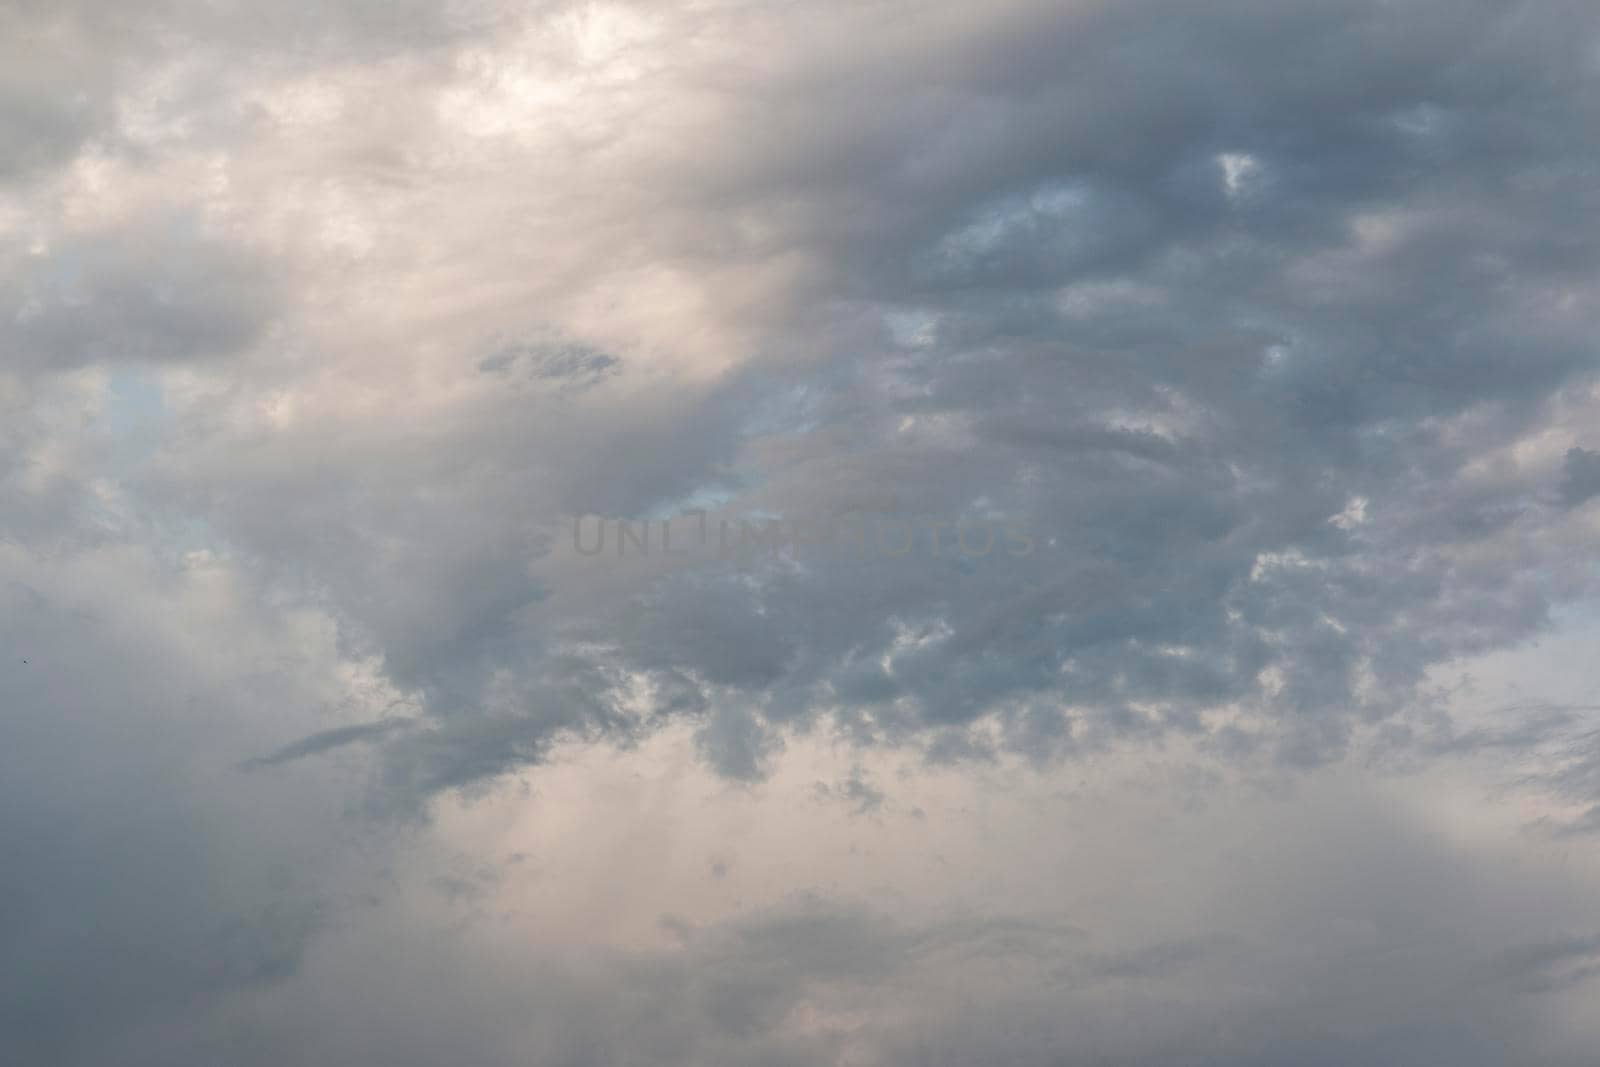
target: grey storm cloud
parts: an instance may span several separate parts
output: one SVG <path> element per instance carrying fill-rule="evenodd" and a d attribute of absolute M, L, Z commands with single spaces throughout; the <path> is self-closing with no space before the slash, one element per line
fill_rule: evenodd
<path fill-rule="evenodd" d="M 184 493 L 234 540 L 329 589 L 352 626 L 439 718 L 427 758 L 399 739 L 406 780 L 459 783 L 464 769 L 414 774 L 419 757 L 500 772 L 562 731 L 640 727 L 591 685 L 574 697 L 565 678 L 665 677 L 703 690 L 691 707 L 720 706 L 703 734 L 713 761 L 755 774 L 763 733 L 838 712 L 865 738 L 923 739 L 945 751 L 985 720 L 1028 752 L 1091 750 L 1120 736 L 1208 732 L 1207 709 L 1243 705 L 1286 709 L 1217 743 L 1268 747 L 1298 765 L 1338 757 L 1353 722 L 1396 711 L 1433 663 L 1532 634 L 1560 596 L 1588 587 L 1570 557 L 1536 547 L 1563 519 L 1540 506 L 1533 481 L 1472 484 L 1472 464 L 1539 425 L 1592 381 L 1591 315 L 1548 294 L 1593 281 L 1588 170 L 1592 15 L 1578 5 L 1521 13 L 1495 5 L 1217 6 L 1176 18 L 1162 5 L 1134 4 L 1057 14 L 1021 7 L 951 18 L 901 47 L 873 41 L 824 65 L 828 34 L 804 22 L 790 62 L 752 73 L 749 91 L 716 117 L 707 155 L 623 137 L 619 160 L 652 165 L 657 218 L 614 236 L 620 256 L 645 248 L 668 261 L 804 259 L 805 277 L 765 299 L 753 358 L 710 385 L 603 375 L 629 359 L 583 340 L 542 353 L 535 341 L 441 365 L 452 397 L 407 423 L 338 413 L 291 436 L 239 439 L 200 425 L 176 438 L 150 474 L 160 493 Z M 586 512 L 634 520 L 708 500 L 715 516 L 887 514 L 950 523 L 985 511 L 1028 524 L 1041 544 L 1030 558 L 970 566 L 923 558 L 685 570 L 657 561 L 599 577 L 572 557 L 569 523 Z M 1567 461 L 1566 502 L 1582 493 L 1581 456 Z M 728 231 L 714 250 L 683 236 Z"/>
<path fill-rule="evenodd" d="M 327 752 L 348 745 L 374 741 L 411 724 L 406 720 L 390 720 L 324 730 L 261 756 L 244 761 L 240 766 L 245 769 L 258 769 L 271 767 Z"/>
<path fill-rule="evenodd" d="M 71 369 L 97 363 L 182 361 L 225 358 L 237 354 L 258 337 L 272 314 L 273 279 L 249 253 L 200 234 L 193 222 L 178 218 L 150 220 L 137 227 L 120 227 L 114 232 L 61 243 L 43 252 L 24 252 L 8 266 L 8 327 L 3 342 L 21 368 Z"/>
<path fill-rule="evenodd" d="M 1561 488 L 1563 502 L 1568 506 L 1577 506 L 1600 494 L 1600 453 L 1574 447 L 1567 451 L 1564 458 L 1563 477 Z"/>
<path fill-rule="evenodd" d="M 207 750 L 207 726 L 263 718 L 261 696 L 194 669 L 183 661 L 187 622 L 152 624 L 142 611 L 193 621 L 193 606 L 149 560 L 78 560 L 77 573 L 35 559 L 30 567 L 8 550 L 0 594 L 0 633 L 8 658 L 0 672 L 7 742 L 0 757 L 0 845 L 6 860 L 0 867 L 0 940 L 8 964 L 0 984 L 0 1045 L 19 1062 L 94 1062 L 142 1027 L 177 1018 L 199 999 L 278 980 L 297 971 L 303 952 L 323 920 L 321 898 L 291 873 L 316 850 L 293 831 L 295 801 L 214 788 L 217 750 Z M 230 654 L 248 661 L 255 636 L 235 618 L 213 622 L 228 629 L 236 649 L 213 655 L 212 670 L 224 673 Z M 298 684 L 281 696 L 304 702 L 312 693 Z"/>
<path fill-rule="evenodd" d="M 1434 672 L 1536 640 L 1594 595 L 1595 435 L 1600 7 L 1576 1 L 921 3 L 134 3 L 20 1 L 0 16 L 0 959 L 0 1061 L 26 1063 L 1230 1063 L 1583 1063 L 1582 1038 L 1539 1023 L 1600 973 L 1591 892 L 1575 862 L 1517 883 L 1467 815 L 1430 835 L 1372 803 L 1270 823 L 1256 844 L 1202 810 L 1236 772 L 1264 812 L 1304 803 L 1284 784 L 1365 757 L 1385 774 L 1505 761 L 1505 788 L 1539 791 L 1521 848 L 1589 846 L 1600 806 L 1592 706 L 1509 705 L 1493 726 L 1454 723 Z M 803 741 L 847 747 L 846 775 L 805 780 L 864 839 L 907 817 L 884 753 L 1009 794 L 1008 767 L 1073 776 L 1135 753 L 1194 750 L 1197 835 L 1104 895 L 1106 916 L 970 906 L 1012 888 L 1003 869 L 938 915 L 891 915 L 790 885 L 787 905 L 666 922 L 667 946 L 518 946 L 462 924 L 414 935 L 426 885 L 497 886 L 427 834 L 484 834 L 468 803 L 525 779 L 539 826 L 565 826 L 537 783 L 574 746 L 630 750 L 681 729 L 729 806 L 758 793 Z M 766 522 L 900 524 L 918 538 L 905 554 L 786 544 L 730 558 L 707 545 Z M 486 925 L 524 919 L 487 890 L 450 894 Z M 1027 552 L 969 551 L 958 530 L 1021 530 Z M 619 886 L 659 846 L 642 833 L 615 863 Z M 599 555 L 574 540 L 582 518 L 613 530 Z M 1139 907 L 1184 919 L 1144 931 Z M 618 524 L 655 539 L 628 552 Z"/>

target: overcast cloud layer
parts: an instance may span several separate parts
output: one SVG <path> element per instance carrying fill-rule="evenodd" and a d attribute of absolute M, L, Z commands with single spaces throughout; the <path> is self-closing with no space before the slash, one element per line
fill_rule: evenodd
<path fill-rule="evenodd" d="M 0 0 L 0 1062 L 21 1064 L 1018 1065 L 1590 1064 L 1600 1041 L 1600 617 L 1595 570 L 1600 493 L 1600 7 L 1588 2 L 696 1 L 648 3 Z"/>

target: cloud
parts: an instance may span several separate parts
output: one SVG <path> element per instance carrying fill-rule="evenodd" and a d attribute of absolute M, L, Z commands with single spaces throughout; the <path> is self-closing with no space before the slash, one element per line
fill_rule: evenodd
<path fill-rule="evenodd" d="M 1600 454 L 1575 447 L 1565 452 L 1563 473 L 1564 477 L 1561 488 L 1563 502 L 1569 507 L 1579 506 L 1600 493 Z"/>
<path fill-rule="evenodd" d="M 239 353 L 258 338 L 272 315 L 273 281 L 257 260 L 228 243 L 204 236 L 191 221 L 174 218 L 144 220 L 111 232 L 71 237 L 54 245 L 29 250 L 8 264 L 9 327 L 4 342 L 22 369 L 70 370 L 90 364 L 113 365 L 126 361 L 157 363 L 226 358 Z"/>
<path fill-rule="evenodd" d="M 1596 9 L 1580 2 L 1088 3 L 631 3 L 23 3 L 0 13 L 0 634 L 0 830 L 8 859 L 0 876 L 0 1032 L 38 1062 L 1054 1063 L 1582 1062 L 1594 930 L 1588 869 L 1542 851 L 1588 847 L 1600 788 L 1585 693 L 1544 693 L 1548 670 L 1469 717 L 1441 673 L 1592 626 L 1596 396 Z M 1408 818 L 1295 797 L 1292 783 L 1341 781 L 1357 763 L 1407 803 Z M 625 775 L 558 787 L 573 752 L 651 755 Z M 1515 817 L 1462 804 L 1495 789 L 1519 799 Z M 580 519 L 611 532 L 596 553 L 573 536 Z M 1254 792 L 1235 831 L 1225 818 L 1240 780 Z"/>
<path fill-rule="evenodd" d="M 303 778 L 294 791 L 249 788 L 232 769 L 240 746 L 308 721 L 301 707 L 324 705 L 334 694 L 325 653 L 303 661 L 293 681 L 262 688 L 263 665 L 303 655 L 302 634 L 286 633 L 251 610 L 249 584 L 199 558 L 175 567 L 129 545 L 81 548 L 49 560 L 10 543 L 0 553 L 0 641 L 9 653 L 0 669 L 7 711 L 0 781 L 3 805 L 0 940 L 11 963 L 0 983 L 0 1029 L 12 1054 L 31 1060 L 92 1063 L 142 1030 L 170 1026 L 200 1001 L 290 978 L 325 921 L 332 868 L 319 859 L 325 849 L 338 816 L 337 792 Z M 196 648 L 205 649 L 203 666 L 190 659 Z"/>
<path fill-rule="evenodd" d="M 1566 163 L 1587 106 L 1565 83 L 1589 68 L 1540 21 L 1466 23 L 1436 7 L 1274 13 L 1241 4 L 1164 20 L 1150 8 L 944 16 L 913 49 L 874 48 L 841 61 L 871 105 L 837 112 L 834 88 L 814 75 L 837 28 L 795 23 L 784 63 L 750 77 L 742 102 L 693 95 L 734 33 L 777 32 L 779 13 L 732 15 L 682 52 L 648 52 L 653 113 L 685 121 L 712 153 L 690 157 L 628 117 L 645 103 L 639 80 L 582 73 L 583 50 L 672 34 L 689 15 L 633 13 L 553 31 L 550 73 L 521 67 L 514 35 L 475 54 L 550 94 L 586 85 L 580 111 L 602 137 L 484 118 L 519 104 L 476 75 L 395 87 L 460 109 L 465 125 L 409 127 L 408 144 L 454 146 L 448 167 L 425 152 L 339 210 L 348 228 L 385 236 L 357 261 L 361 275 L 421 285 L 399 249 L 496 231 L 396 307 L 407 335 L 358 310 L 337 328 L 306 319 L 307 344 L 335 345 L 314 376 L 274 367 L 226 422 L 190 409 L 150 474 L 159 499 L 202 508 L 223 535 L 332 595 L 349 627 L 439 719 L 429 755 L 396 740 L 407 780 L 459 784 L 467 766 L 498 774 L 567 731 L 637 731 L 654 718 L 617 702 L 632 684 L 698 688 L 684 708 L 735 707 L 707 721 L 708 753 L 735 776 L 758 774 L 757 748 L 734 740 L 841 715 L 864 737 L 933 743 L 996 721 L 1005 742 L 1059 755 L 1168 731 L 1231 731 L 1300 765 L 1339 757 L 1353 722 L 1402 708 L 1429 664 L 1533 634 L 1556 597 L 1541 575 L 1564 565 L 1558 527 L 1530 480 L 1478 487 L 1473 464 L 1541 428 L 1594 371 L 1586 313 L 1552 295 L 1591 284 L 1592 266 L 1561 220 L 1588 195 Z M 716 520 L 873 515 L 949 526 L 990 516 L 1027 526 L 1039 549 L 1023 559 L 835 558 L 731 567 L 577 559 L 566 531 L 584 513 L 637 522 L 708 502 Z M 510 213 L 502 161 L 553 149 L 559 137 L 571 173 L 528 194 L 539 207 Z M 511 341 L 535 303 L 565 349 Z M 1479 40 L 1486 89 L 1462 83 L 1451 56 Z M 528 274 L 530 240 L 573 266 Z M 319 260 L 300 260 L 305 284 L 345 284 Z M 333 112 L 309 151 L 335 167 Z M 280 147 L 267 136 L 249 150 L 262 167 Z M 606 199 L 581 194 L 577 174 L 603 181 Z M 584 389 L 529 390 L 552 373 Z M 1517 125 L 1529 99 L 1543 102 L 1537 124 Z M 728 281 L 716 263 L 744 264 L 744 282 Z M 631 176 L 651 174 L 650 213 Z M 560 679 L 593 677 L 580 696 Z"/>
<path fill-rule="evenodd" d="M 1322 779 L 1291 798 L 1228 796 L 1225 812 L 1186 815 L 1165 844 L 1135 843 L 1136 866 L 1077 876 L 1075 887 L 1028 865 L 950 872 L 944 886 L 990 884 L 983 914 L 922 916 L 916 902 L 930 887 L 901 882 L 899 910 L 831 894 L 798 892 L 711 922 L 665 917 L 650 945 L 569 947 L 528 955 L 505 932 L 527 919 L 496 912 L 518 898 L 513 885 L 490 885 L 486 897 L 440 894 L 442 914 L 388 902 L 329 934 L 329 946 L 296 981 L 243 994 L 230 1021 L 250 1034 L 241 1063 L 272 1062 L 290 1050 L 352 1062 L 420 1063 L 445 1055 L 496 1065 L 536 1056 L 551 1062 L 774 1063 L 1048 1063 L 1097 1055 L 1126 1064 L 1176 1056 L 1197 1064 L 1341 1063 L 1354 1058 L 1432 1062 L 1577 1064 L 1585 1054 L 1595 936 L 1576 922 L 1592 911 L 1542 878 L 1560 859 L 1537 843 L 1515 846 L 1515 873 L 1431 834 L 1396 797 L 1371 798 L 1372 781 Z M 1001 874 L 1034 882 L 1055 907 L 1028 913 L 992 889 Z M 866 854 L 893 842 L 905 854 L 904 829 L 852 822 Z M 1074 847 L 1096 854 L 1119 838 L 1115 827 L 1064 830 Z M 627 826 L 603 822 L 573 847 L 594 850 Z M 1070 915 L 1063 905 L 1080 888 L 1098 902 L 1093 915 Z M 1014 848 L 975 828 L 990 859 Z M 1057 807 L 1058 801 L 1031 796 L 998 803 Z M 492 921 L 462 923 L 452 917 L 481 908 Z M 587 770 L 583 785 L 626 781 Z M 781 800 L 758 810 L 780 819 Z M 435 940 L 422 931 L 447 928 L 453 935 Z"/>
<path fill-rule="evenodd" d="M 860 766 L 852 767 L 849 776 L 834 785 L 819 781 L 815 787 L 818 800 L 837 800 L 845 804 L 853 814 L 862 815 L 875 813 L 884 806 L 887 795 L 872 784 L 869 777 Z"/>
<path fill-rule="evenodd" d="M 279 748 L 263 756 L 251 758 L 240 764 L 241 768 L 250 770 L 274 766 L 321 754 L 347 745 L 374 741 L 413 724 L 406 720 L 390 720 L 335 728 L 318 732 Z"/>

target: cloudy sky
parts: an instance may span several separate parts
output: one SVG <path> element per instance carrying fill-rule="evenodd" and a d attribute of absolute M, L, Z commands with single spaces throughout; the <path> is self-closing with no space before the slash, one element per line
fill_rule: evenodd
<path fill-rule="evenodd" d="M 1071 1067 L 1078 1065 L 1590 1065 L 1600 1039 L 1600 7 L 1587 0 L 594 0 L 0 0 L 0 1061 L 30 1066 Z"/>

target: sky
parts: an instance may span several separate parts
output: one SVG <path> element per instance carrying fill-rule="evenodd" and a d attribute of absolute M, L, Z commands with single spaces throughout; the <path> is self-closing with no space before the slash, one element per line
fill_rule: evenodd
<path fill-rule="evenodd" d="M 1600 371 L 1600 6 L 1577 0 L 811 0 L 0 0 L 0 1062 L 62 1065 L 693 1067 L 1590 1066 L 1600 1041 Z"/>

